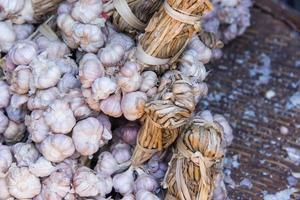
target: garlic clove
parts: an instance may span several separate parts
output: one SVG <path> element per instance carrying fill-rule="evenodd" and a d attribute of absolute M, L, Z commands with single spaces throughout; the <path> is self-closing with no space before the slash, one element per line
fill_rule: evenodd
<path fill-rule="evenodd" d="M 141 174 L 137 179 L 134 184 L 134 189 L 135 193 L 136 193 L 141 190 L 143 190 L 151 192 L 155 192 L 155 191 L 158 187 L 159 186 L 155 179 L 153 177 L 146 174 Z"/>
<path fill-rule="evenodd" d="M 117 87 L 117 85 L 114 80 L 111 79 L 107 77 L 100 77 L 102 78 L 98 78 L 93 82 L 92 86 L 92 90 L 93 98 L 96 100 L 100 100 L 108 98 L 109 96 L 110 95 L 116 91 Z"/>
<path fill-rule="evenodd" d="M 43 140 L 39 147 L 40 152 L 41 152 L 46 159 L 52 162 L 60 162 L 69 157 L 75 152 L 75 148 L 72 140 L 70 137 L 60 134 L 54 134 L 56 135 L 52 135 L 48 136 L 45 140 Z"/>
<path fill-rule="evenodd" d="M 77 123 L 73 129 L 72 136 L 73 141 L 75 146 L 75 149 L 82 155 L 86 156 L 91 155 L 98 151 L 100 147 L 100 141 L 102 136 L 103 130 L 103 126 L 96 118 L 90 117 L 89 118 L 82 120 L 78 122 Z"/>
<path fill-rule="evenodd" d="M 142 78 L 139 72 L 140 68 L 140 67 L 137 63 L 131 62 L 127 62 L 121 69 L 121 70 L 118 76 L 118 84 L 120 88 L 121 88 L 123 92 L 133 92 L 139 89 L 142 83 Z"/>
<path fill-rule="evenodd" d="M 121 108 L 124 115 L 127 120 L 133 121 L 142 117 L 144 113 L 144 109 L 147 99 L 147 97 L 145 93 L 139 91 L 137 92 L 133 92 L 125 94 L 122 99 L 121 104 Z"/>
<path fill-rule="evenodd" d="M 51 164 L 52 163 L 43 157 L 39 157 L 34 163 L 30 163 L 29 167 L 29 171 L 33 174 L 38 177 L 46 177 L 50 175 L 51 173 L 55 171 L 55 167 Z"/>
<path fill-rule="evenodd" d="M 25 143 L 18 143 L 12 146 L 12 150 L 14 157 L 17 162 L 17 166 L 22 167 L 27 167 L 31 164 L 35 162 L 38 158 L 39 157 L 39 153 L 38 151 L 32 143 L 27 144 Z"/>

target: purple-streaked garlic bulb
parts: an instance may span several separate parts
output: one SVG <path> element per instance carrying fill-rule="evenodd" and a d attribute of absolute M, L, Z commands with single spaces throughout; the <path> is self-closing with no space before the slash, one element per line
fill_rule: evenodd
<path fill-rule="evenodd" d="M 126 124 L 125 125 L 120 127 L 115 131 L 118 136 L 125 142 L 130 145 L 135 145 L 136 143 L 137 135 L 140 127 L 139 126 L 139 125 L 133 122 L 130 122 Z"/>

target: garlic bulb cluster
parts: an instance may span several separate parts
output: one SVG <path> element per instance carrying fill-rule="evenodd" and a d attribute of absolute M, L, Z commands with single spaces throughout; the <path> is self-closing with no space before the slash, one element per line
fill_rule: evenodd
<path fill-rule="evenodd" d="M 100 15 L 103 13 L 103 5 L 102 1 L 98 0 L 78 0 L 80 1 L 66 3 L 64 2 L 60 5 L 58 9 L 58 13 L 57 24 L 61 31 L 65 42 L 70 48 L 74 49 L 78 47 L 82 50 L 88 52 L 97 52 L 104 44 L 106 40 L 106 36 L 102 33 L 101 27 L 104 27 L 106 19 Z"/>

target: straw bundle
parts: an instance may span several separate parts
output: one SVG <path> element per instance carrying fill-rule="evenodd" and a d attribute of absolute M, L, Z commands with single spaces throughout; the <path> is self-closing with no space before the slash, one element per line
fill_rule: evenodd
<path fill-rule="evenodd" d="M 132 166 L 138 166 L 149 159 L 150 159 L 153 154 L 166 148 L 172 144 L 176 139 L 179 133 L 179 129 L 178 128 L 185 124 L 188 119 L 195 108 L 195 103 L 192 86 L 189 80 L 185 79 L 178 71 L 169 71 L 173 75 L 164 79 L 158 89 L 158 93 L 154 99 L 146 104 L 145 109 L 145 113 L 143 117 L 144 122 L 138 134 L 137 144 L 132 157 Z"/>
<path fill-rule="evenodd" d="M 191 37 L 201 30 L 200 21 L 202 15 L 206 12 L 212 10 L 212 5 L 209 0 L 166 0 L 160 8 L 151 19 L 145 30 L 145 34 L 140 39 L 140 43 L 135 54 L 138 60 L 147 65 L 162 65 L 174 62 L 179 56 Z"/>
<path fill-rule="evenodd" d="M 169 165 L 170 165 L 164 180 L 164 187 L 168 189 L 165 199 L 170 200 L 180 199 L 183 200 L 206 200 L 211 199 L 213 192 L 215 180 L 217 176 L 221 174 L 222 159 L 224 155 L 224 132 L 222 127 L 218 122 L 207 119 L 206 116 L 195 116 L 184 128 L 182 133 L 177 141 L 175 151 Z M 208 118 L 212 118 L 210 115 Z"/>
<path fill-rule="evenodd" d="M 120 31 L 124 31 L 130 33 L 136 33 L 136 31 L 142 31 L 146 28 L 147 24 L 152 16 L 162 3 L 162 0 L 114 0 L 114 6 L 116 10 L 113 13 L 113 23 Z"/>
<path fill-rule="evenodd" d="M 46 14 L 53 12 L 55 12 L 60 2 L 64 1 L 62 0 L 32 0 L 32 4 L 34 12 L 34 19 L 37 21 L 41 21 L 41 20 L 45 15 Z"/>

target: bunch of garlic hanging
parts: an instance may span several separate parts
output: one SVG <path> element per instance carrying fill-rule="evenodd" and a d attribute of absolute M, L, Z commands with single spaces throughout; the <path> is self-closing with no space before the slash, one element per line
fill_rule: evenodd
<path fill-rule="evenodd" d="M 106 114 L 113 117 L 119 117 L 123 115 L 127 119 L 133 121 L 142 117 L 144 110 L 144 106 L 149 96 L 153 96 L 156 92 L 157 88 L 158 77 L 154 72 L 150 71 L 141 72 L 140 65 L 133 61 L 128 61 L 128 56 L 134 44 L 133 40 L 123 34 L 114 31 L 110 28 L 108 39 L 106 46 L 100 49 L 97 55 L 90 53 L 84 55 L 79 63 L 79 76 L 82 86 L 82 92 L 90 108 L 96 111 L 101 111 Z"/>
<path fill-rule="evenodd" d="M 60 5 L 58 9 L 58 13 L 57 24 L 61 31 L 64 41 L 70 48 L 75 49 L 79 47 L 83 51 L 96 53 L 104 44 L 107 38 L 101 29 L 105 26 L 105 20 L 106 22 L 105 13 L 105 8 L 104 3 L 100 0 L 80 0 L 76 1 L 72 1 L 64 2 Z"/>
<path fill-rule="evenodd" d="M 250 9 L 252 5 L 252 0 L 211 0 L 214 5 L 214 10 L 203 17 L 203 27 L 205 31 L 211 32 L 215 34 L 220 39 L 225 43 L 227 43 L 234 39 L 238 36 L 242 35 L 245 31 L 250 25 Z M 222 53 L 220 49 L 216 49 L 212 52 L 214 53 L 213 58 L 217 58 L 221 57 Z"/>

